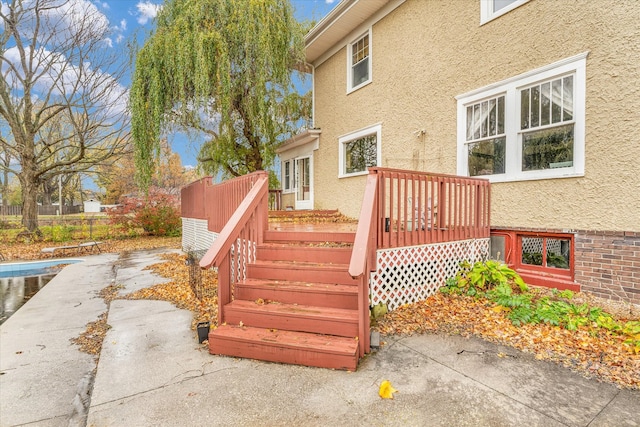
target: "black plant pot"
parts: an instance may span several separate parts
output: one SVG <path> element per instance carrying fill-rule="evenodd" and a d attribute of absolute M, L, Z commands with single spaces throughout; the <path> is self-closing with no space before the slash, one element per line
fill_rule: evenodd
<path fill-rule="evenodd" d="M 199 343 L 203 343 L 206 340 L 208 340 L 208 336 L 210 329 L 210 322 L 199 322 L 197 325 L 197 331 L 198 335 Z"/>

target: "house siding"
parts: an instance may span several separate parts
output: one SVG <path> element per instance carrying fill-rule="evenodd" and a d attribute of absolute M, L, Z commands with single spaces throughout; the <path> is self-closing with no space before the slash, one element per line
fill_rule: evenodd
<path fill-rule="evenodd" d="M 364 186 L 364 177 L 338 178 L 338 137 L 377 122 L 382 122 L 382 166 L 450 173 L 456 172 L 456 96 L 579 53 L 587 52 L 585 177 L 500 183 L 492 184 L 492 222 L 503 226 L 620 231 L 640 231 L 637 167 L 633 160 L 640 157 L 638 114 L 640 108 L 640 37 L 636 20 L 640 13 L 640 3 L 633 1 L 609 2 L 577 1 L 570 3 L 533 0 L 484 25 L 479 25 L 480 5 L 478 0 L 452 2 L 409 0 L 372 26 L 372 84 L 346 95 L 346 47 L 340 50 L 321 64 L 315 64 L 316 106 L 315 125 L 322 129 L 321 143 L 315 159 L 316 207 L 342 210 L 348 216 L 357 217 Z M 532 23 L 544 23 L 544 28 L 531 31 Z M 415 135 L 423 128 L 425 135 Z"/>
<path fill-rule="evenodd" d="M 366 25 L 371 27 L 372 83 L 347 95 L 346 46 L 315 66 L 315 126 L 322 129 L 319 149 L 315 154 L 315 208 L 336 209 L 351 217 L 358 217 L 365 184 L 365 176 L 338 179 L 338 137 L 376 123 L 382 123 L 382 166 L 454 174 L 457 166 L 457 96 L 578 54 L 586 52 L 585 156 L 585 176 L 492 184 L 491 225 L 503 228 L 538 230 L 557 230 L 576 233 L 575 254 L 575 279 L 584 289 L 606 298 L 640 303 L 640 180 L 638 170 L 640 155 L 640 32 L 638 25 L 640 2 L 633 0 L 606 2 L 588 0 L 562 1 L 533 0 L 485 24 L 480 26 L 480 0 L 446 1 L 408 0 L 378 22 L 365 23 L 350 35 L 354 38 Z"/>

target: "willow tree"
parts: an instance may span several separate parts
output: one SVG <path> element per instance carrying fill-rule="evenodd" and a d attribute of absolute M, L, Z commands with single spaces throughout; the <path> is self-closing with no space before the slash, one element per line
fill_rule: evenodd
<path fill-rule="evenodd" d="M 176 127 L 206 135 L 207 140 L 201 147 L 199 160 L 207 172 L 233 177 L 272 166 L 277 144 L 293 132 L 303 116 L 308 113 L 308 97 L 297 96 L 292 83 L 292 73 L 303 57 L 303 25 L 296 21 L 289 0 L 169 0 L 156 18 L 156 27 L 136 56 L 130 99 L 135 155 L 139 183 L 144 187 L 148 186 L 153 173 L 154 158 L 158 156 L 163 135 Z"/>

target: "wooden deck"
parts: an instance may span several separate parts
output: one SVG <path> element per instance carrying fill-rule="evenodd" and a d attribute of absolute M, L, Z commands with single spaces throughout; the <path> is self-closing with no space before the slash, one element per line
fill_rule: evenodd
<path fill-rule="evenodd" d="M 269 211 L 268 173 L 260 171 L 216 185 L 208 178 L 195 182 L 182 190 L 182 217 L 206 221 L 208 231 L 218 235 L 198 264 L 203 268 L 217 267 L 218 272 L 218 328 L 209 333 L 209 352 L 215 354 L 313 366 L 354 370 L 360 358 L 370 351 L 370 274 L 376 267 L 378 250 L 489 237 L 489 181 L 471 178 L 383 168 L 369 168 L 360 216 L 357 220 L 346 218 L 336 211 Z"/>

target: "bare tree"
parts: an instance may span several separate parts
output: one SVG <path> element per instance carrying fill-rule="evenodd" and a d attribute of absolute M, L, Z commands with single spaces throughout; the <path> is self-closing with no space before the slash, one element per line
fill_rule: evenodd
<path fill-rule="evenodd" d="M 113 156 L 121 155 L 129 140 L 129 116 L 126 108 L 127 90 L 117 82 L 126 73 L 127 57 L 109 46 L 109 22 L 92 3 L 86 0 L 14 0 L 0 6 L 0 24 L 3 28 L 0 38 L 2 50 L 0 84 L 0 147 L 16 160 L 16 166 L 0 166 L 17 176 L 22 187 L 23 203 L 23 224 L 30 232 L 38 229 L 37 192 L 42 183 L 56 176 L 90 171 L 92 167 Z"/>
<path fill-rule="evenodd" d="M 8 206 L 9 202 L 8 191 L 9 193 L 9 166 L 11 162 L 11 158 L 8 151 L 0 151 L 0 172 L 2 172 L 0 175 L 0 195 L 2 198 L 2 206 Z M 0 140 L 2 139 L 1 132 L 0 134 Z"/>

